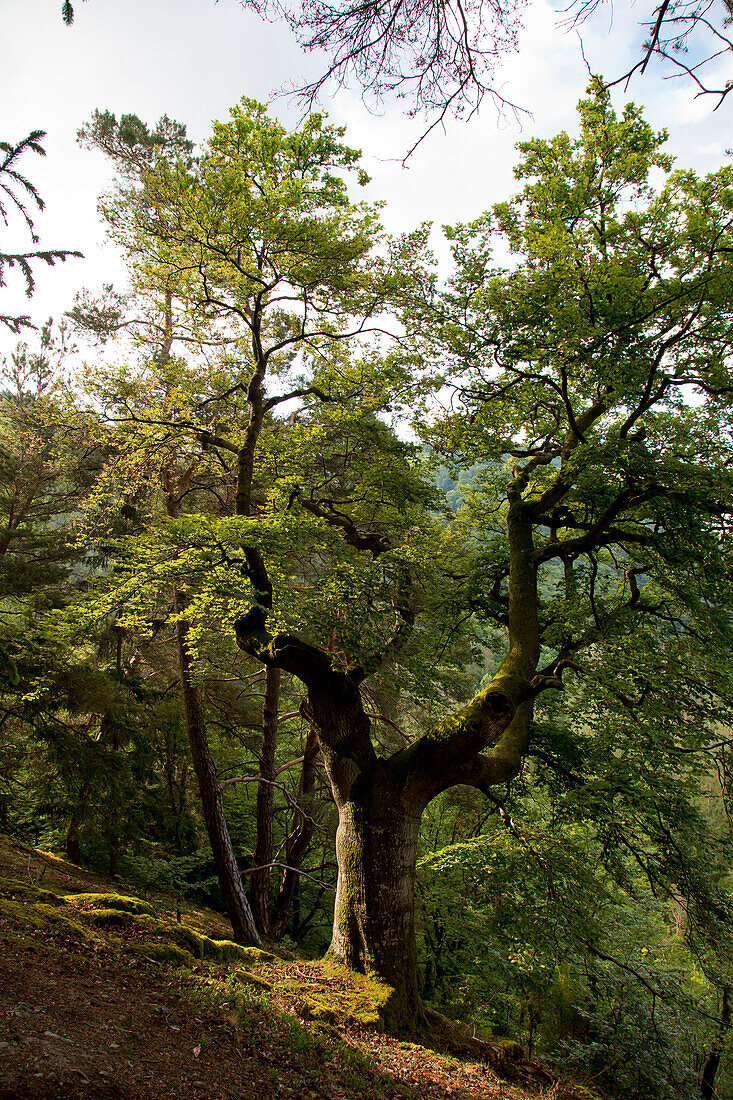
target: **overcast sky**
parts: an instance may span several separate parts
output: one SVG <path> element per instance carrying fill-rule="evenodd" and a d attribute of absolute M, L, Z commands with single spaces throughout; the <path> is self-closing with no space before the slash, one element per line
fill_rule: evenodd
<path fill-rule="evenodd" d="M 66 28 L 60 17 L 61 0 L 0 0 L 3 58 L 0 80 L 0 139 L 15 142 L 33 128 L 47 131 L 45 161 L 28 154 L 23 165 L 47 204 L 36 222 L 43 246 L 80 249 L 86 257 L 38 274 L 38 290 L 30 303 L 25 303 L 17 282 L 3 293 L 3 312 L 27 310 L 38 322 L 69 307 L 78 288 L 122 279 L 122 269 L 96 218 L 96 199 L 110 177 L 102 156 L 76 147 L 75 132 L 96 108 L 136 114 L 149 123 L 166 114 L 186 124 L 194 140 L 205 140 L 213 118 L 226 118 L 229 107 L 244 95 L 268 102 L 286 125 L 297 125 L 298 107 L 275 93 L 290 81 L 319 72 L 323 58 L 304 56 L 283 24 L 267 23 L 232 0 L 77 0 L 75 25 Z M 583 52 L 577 34 L 558 27 L 560 18 L 544 0 L 536 0 L 527 10 L 520 52 L 507 60 L 498 78 L 504 94 L 529 112 L 521 121 L 500 119 L 488 100 L 477 118 L 435 130 L 403 168 L 401 158 L 420 133 L 421 121 L 404 119 L 398 106 L 370 116 L 355 93 L 341 92 L 323 103 L 333 120 L 348 125 L 347 141 L 363 150 L 365 167 L 372 177 L 367 197 L 387 201 L 384 221 L 391 231 L 407 230 L 425 219 L 440 224 L 469 220 L 511 191 L 515 142 L 576 127 L 575 106 L 589 79 L 582 52 L 593 70 L 610 77 L 623 73 L 637 59 L 644 5 L 619 2 L 599 10 L 583 28 Z M 731 102 L 713 113 L 710 99 L 694 99 L 690 87 L 655 72 L 634 80 L 627 94 L 620 88 L 613 93 L 619 107 L 627 97 L 645 104 L 650 122 L 670 129 L 669 147 L 681 165 L 709 172 L 724 162 L 726 146 L 731 144 Z M 29 246 L 19 235 L 5 232 L 2 245 Z M 14 338 L 0 334 L 0 349 L 7 351 Z"/>

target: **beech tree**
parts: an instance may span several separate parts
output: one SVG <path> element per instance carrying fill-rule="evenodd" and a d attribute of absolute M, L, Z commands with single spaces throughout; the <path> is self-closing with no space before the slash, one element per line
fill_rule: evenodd
<path fill-rule="evenodd" d="M 613 833 L 668 896 L 683 895 L 687 939 L 704 958 L 706 937 L 723 942 L 727 902 L 719 890 L 711 896 L 689 860 L 694 823 L 682 844 L 674 832 L 696 818 L 693 775 L 715 751 L 725 752 L 730 721 L 730 351 L 732 334 L 730 304 L 731 171 L 727 167 L 704 178 L 673 168 L 662 148 L 666 134 L 653 132 L 632 104 L 618 118 L 599 80 L 580 109 L 580 136 L 523 143 L 517 174 L 524 190 L 474 223 L 449 230 L 456 271 L 445 293 L 428 293 L 419 309 L 426 345 L 447 356 L 447 373 L 456 384 L 456 411 L 433 426 L 433 443 L 458 458 L 484 464 L 459 518 L 475 535 L 478 555 L 465 584 L 482 592 L 480 619 L 495 626 L 499 680 L 514 649 L 524 682 L 511 730 L 517 766 L 522 754 L 536 755 L 567 778 L 573 775 L 574 741 L 532 721 L 533 698 L 571 679 L 577 722 L 600 739 L 615 730 L 605 777 L 593 795 L 614 818 Z M 626 818 L 639 803 L 638 772 L 648 799 L 648 839 L 637 844 Z M 513 255 L 511 268 L 499 267 L 492 256 L 498 243 Z M 727 983 L 724 967 L 702 963 L 711 981 Z M 655 767 L 674 779 L 674 795 L 665 794 Z M 502 661 L 504 629 L 511 645 Z M 561 697 L 556 709 L 572 718 Z"/>
<path fill-rule="evenodd" d="M 481 548 L 470 567 L 453 569 L 480 618 L 505 634 L 494 674 L 471 700 L 407 745 L 387 754 L 375 747 L 362 693 L 374 667 L 369 659 L 338 658 L 300 632 L 270 630 L 271 609 L 282 599 L 265 568 L 250 575 L 258 599 L 235 626 L 239 645 L 264 663 L 289 672 L 302 680 L 340 815 L 337 846 L 339 873 L 331 951 L 348 966 L 378 972 L 395 990 L 387 1012 L 392 1027 L 419 1027 L 422 1018 L 415 946 L 413 891 L 420 819 L 425 806 L 443 790 L 463 783 L 491 796 L 517 776 L 531 741 L 533 703 L 541 692 L 562 688 L 563 677 L 615 672 L 613 687 L 634 708 L 661 687 L 648 672 L 638 683 L 622 656 L 631 639 L 646 638 L 647 661 L 656 657 L 666 693 L 671 669 L 678 668 L 671 705 L 678 719 L 667 735 L 700 745 L 714 741 L 721 716 L 729 716 L 729 537 L 731 494 L 727 359 L 733 334 L 730 311 L 731 173 L 728 167 L 702 180 L 689 172 L 671 173 L 671 159 L 661 151 L 665 135 L 654 133 L 632 105 L 618 119 L 599 81 L 580 107 L 581 135 L 523 144 L 517 176 L 529 180 L 520 195 L 473 224 L 450 231 L 457 273 L 443 294 L 426 278 L 424 296 L 407 301 L 404 321 L 413 325 L 429 358 L 440 356 L 464 406 L 435 427 L 431 437 L 443 448 L 484 463 L 480 492 L 462 518 Z M 352 543 L 377 558 L 395 543 L 367 546 L 348 505 L 334 518 L 324 504 L 322 517 L 351 531 Z M 511 270 L 492 266 L 492 245 L 502 239 L 516 255 Z M 418 607 L 405 594 L 401 634 L 410 633 Z M 657 191 L 648 180 L 654 170 L 667 178 Z"/>

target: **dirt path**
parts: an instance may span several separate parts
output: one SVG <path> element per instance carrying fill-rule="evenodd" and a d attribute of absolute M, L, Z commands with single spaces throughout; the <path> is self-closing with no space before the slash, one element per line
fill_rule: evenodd
<path fill-rule="evenodd" d="M 191 1097 L 314 1096 L 312 1092 L 285 1091 L 275 1080 L 266 1048 L 259 1054 L 241 1042 L 236 1029 L 213 1017 L 195 1017 L 148 963 L 131 962 L 122 968 L 116 961 L 85 953 L 43 955 L 33 952 L 5 950 L 0 965 L 0 1098 L 110 1097 Z"/>

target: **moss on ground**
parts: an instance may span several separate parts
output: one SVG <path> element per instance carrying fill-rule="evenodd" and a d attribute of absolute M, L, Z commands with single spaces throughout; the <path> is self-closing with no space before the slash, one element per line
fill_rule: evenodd
<path fill-rule="evenodd" d="M 127 943 L 123 945 L 123 951 L 147 958 L 155 962 L 169 962 L 184 966 L 194 966 L 196 961 L 191 953 L 172 943 L 163 943 L 151 941 L 144 941 L 140 943 Z"/>
<path fill-rule="evenodd" d="M 155 917 L 145 914 L 136 914 L 130 916 L 131 925 L 148 934 L 159 937 L 173 943 L 187 951 L 198 959 L 202 959 L 206 956 L 205 943 L 209 938 L 186 926 L 173 921 Z"/>
<path fill-rule="evenodd" d="M 77 921 L 73 920 L 53 905 L 45 904 L 31 904 L 9 899 L 0 899 L 0 914 L 17 926 L 26 930 L 30 927 L 33 931 L 47 934 L 63 934 L 73 939 L 83 941 L 97 938 L 92 932 Z"/>
<path fill-rule="evenodd" d="M 51 905 L 61 905 L 65 902 L 60 896 L 51 891 L 26 882 L 5 878 L 0 878 L 0 893 L 27 902 L 41 902 Z"/>
<path fill-rule="evenodd" d="M 79 940 L 93 940 L 97 938 L 91 930 L 85 927 L 77 921 L 72 919 L 54 906 L 45 904 L 39 904 L 32 907 L 45 918 L 49 926 L 58 931 Z"/>
<path fill-rule="evenodd" d="M 273 990 L 273 983 L 243 968 L 238 968 L 233 972 L 236 978 L 243 986 L 249 986 L 269 992 Z"/>
<path fill-rule="evenodd" d="M 326 1024 L 368 1026 L 383 1030 L 382 1011 L 392 993 L 392 989 L 374 977 L 350 972 L 334 959 L 327 956 L 324 960 L 312 962 L 299 962 L 297 968 L 292 969 L 277 960 L 277 974 L 271 966 L 264 969 L 265 977 L 273 979 L 271 984 L 301 1018 Z"/>
<path fill-rule="evenodd" d="M 228 940 L 215 940 L 204 937 L 207 941 L 204 956 L 218 962 L 243 962 L 255 965 L 267 962 L 277 962 L 276 956 L 264 950 L 254 947 L 247 947 Z"/>
<path fill-rule="evenodd" d="M 9 899 L 0 899 L 0 914 L 14 924 L 24 926 L 36 930 L 46 929 L 48 923 L 42 915 L 36 912 L 35 906 Z"/>
<path fill-rule="evenodd" d="M 99 931 L 120 932 L 107 937 L 108 944 L 116 950 L 144 956 L 157 962 L 170 962 L 190 967 L 198 960 L 220 965 L 234 962 L 252 965 L 277 961 L 274 955 L 256 948 L 249 948 L 227 940 L 216 940 L 180 923 L 156 917 L 150 905 L 136 897 L 111 893 L 83 893 L 59 896 L 13 880 L 5 880 L 0 886 L 15 896 L 0 899 L 0 913 L 12 927 L 4 930 L 0 941 L 33 948 L 43 947 L 53 935 L 63 934 L 77 941 L 99 942 Z M 270 982 L 254 979 L 251 984 L 270 989 Z M 142 939 L 129 938 L 136 932 Z"/>
<path fill-rule="evenodd" d="M 227 940 L 216 940 L 186 925 L 147 914 L 129 914 L 129 925 L 147 933 L 173 943 L 182 948 L 198 959 L 219 963 L 242 962 L 254 965 L 264 962 L 276 961 L 274 955 L 256 948 L 246 947 Z M 102 918 L 112 923 L 110 918 Z"/>
<path fill-rule="evenodd" d="M 134 896 L 122 895 L 114 893 L 77 893 L 63 896 L 63 902 L 70 905 L 84 907 L 88 906 L 93 909 L 114 909 L 133 914 L 146 914 L 150 916 L 155 916 L 153 908 L 150 904 Z"/>
<path fill-rule="evenodd" d="M 84 919 L 96 927 L 117 927 L 122 928 L 131 926 L 135 919 L 135 915 L 118 909 L 96 909 L 84 914 Z"/>

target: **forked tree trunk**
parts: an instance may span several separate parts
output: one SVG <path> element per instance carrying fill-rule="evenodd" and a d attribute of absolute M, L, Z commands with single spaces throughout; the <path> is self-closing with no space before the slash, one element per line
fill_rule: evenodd
<path fill-rule="evenodd" d="M 188 646 L 188 628 L 185 621 L 179 620 L 176 626 L 184 719 L 189 739 L 194 767 L 198 782 L 204 819 L 211 846 L 215 866 L 228 916 L 232 925 L 235 940 L 241 943 L 259 945 L 260 939 L 242 883 L 224 812 L 223 796 L 208 742 L 201 699 L 191 676 L 191 659 Z M 182 599 L 176 594 L 177 610 L 182 610 Z"/>
<path fill-rule="evenodd" d="M 518 478 L 509 496 L 509 541 L 512 555 L 509 583 L 509 650 L 491 681 L 465 705 L 431 727 L 421 738 L 385 759 L 377 754 L 371 735 L 371 722 L 363 706 L 360 685 L 388 656 L 393 642 L 363 665 L 341 670 L 330 654 L 291 634 L 269 635 L 265 629 L 273 592 L 260 554 L 253 548 L 246 549 L 248 574 L 259 600 L 235 625 L 239 646 L 258 660 L 296 675 L 308 689 L 303 712 L 315 727 L 339 816 L 337 839 L 338 878 L 331 954 L 351 969 L 375 974 L 393 989 L 382 1011 L 386 1026 L 394 1032 L 417 1033 L 428 1029 L 421 998 L 414 926 L 414 890 L 419 827 L 424 807 L 447 787 L 464 784 L 486 791 L 517 776 L 527 747 L 538 658 L 537 573 L 532 544 L 532 512 L 524 507 Z M 413 617 L 408 607 L 402 616 L 409 628 Z M 557 678 L 549 677 L 548 683 L 557 687 Z M 403 636 L 398 627 L 395 645 Z"/>

